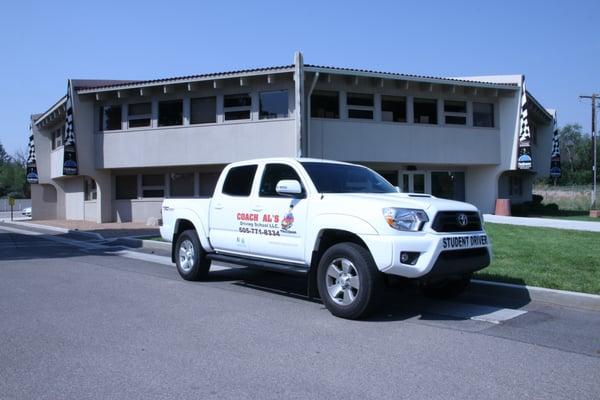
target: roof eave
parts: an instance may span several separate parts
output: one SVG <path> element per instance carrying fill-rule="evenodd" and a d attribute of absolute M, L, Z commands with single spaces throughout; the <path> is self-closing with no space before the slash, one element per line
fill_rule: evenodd
<path fill-rule="evenodd" d="M 53 105 L 45 112 L 39 115 L 39 117 L 33 122 L 36 126 L 40 125 L 41 122 L 52 115 L 53 113 L 57 112 L 62 105 L 66 103 L 67 96 L 66 95 L 62 97 Z"/>
<path fill-rule="evenodd" d="M 248 71 L 244 71 L 228 73 L 217 73 L 202 75 L 171 79 L 144 81 L 137 83 L 118 85 L 113 85 L 104 87 L 80 89 L 76 91 L 79 94 L 89 94 L 119 90 L 136 89 L 148 87 L 168 85 L 173 85 L 190 83 L 225 79 L 240 78 L 254 76 L 277 74 L 294 72 L 294 66 L 287 66 L 280 68 L 264 69 Z"/>
<path fill-rule="evenodd" d="M 338 68 L 314 66 L 304 66 L 305 72 L 315 72 L 342 75 L 348 75 L 375 78 L 397 80 L 424 83 L 431 83 L 470 87 L 479 87 L 483 88 L 517 90 L 518 86 L 516 85 L 471 81 L 448 78 L 429 77 L 423 76 L 407 75 L 396 73 L 391 73 L 371 71 L 363 71 L 359 70 Z"/>

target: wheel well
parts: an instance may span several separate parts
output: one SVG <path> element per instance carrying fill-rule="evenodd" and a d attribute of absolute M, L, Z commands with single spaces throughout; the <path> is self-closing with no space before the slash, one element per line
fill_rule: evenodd
<path fill-rule="evenodd" d="M 195 227 L 192 222 L 188 220 L 181 219 L 176 221 L 173 236 L 172 243 L 171 256 L 172 262 L 175 262 L 175 245 L 179 237 L 184 231 L 189 230 L 195 230 Z"/>
<path fill-rule="evenodd" d="M 348 231 L 333 229 L 326 229 L 319 232 L 312 254 L 309 275 L 309 297 L 314 297 L 318 296 L 316 290 L 317 286 L 316 277 L 318 264 L 325 251 L 332 246 L 339 243 L 349 242 L 354 243 L 368 249 L 366 243 L 357 235 Z"/>

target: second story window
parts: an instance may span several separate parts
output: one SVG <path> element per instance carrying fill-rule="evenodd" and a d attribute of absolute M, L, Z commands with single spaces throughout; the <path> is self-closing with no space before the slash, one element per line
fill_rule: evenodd
<path fill-rule="evenodd" d="M 65 129 L 65 125 L 62 126 L 52 131 L 52 150 L 54 150 L 62 146 L 64 141 Z"/>
<path fill-rule="evenodd" d="M 224 118 L 226 121 L 231 120 L 243 120 L 250 119 L 252 102 L 251 97 L 248 93 L 243 94 L 225 95 L 224 98 Z"/>
<path fill-rule="evenodd" d="M 494 127 L 494 103 L 485 103 L 473 102 L 473 126 L 478 127 Z"/>
<path fill-rule="evenodd" d="M 371 94 L 347 93 L 347 100 L 348 118 L 363 119 L 373 119 L 373 110 L 374 104 L 373 95 Z"/>
<path fill-rule="evenodd" d="M 382 121 L 395 122 L 406 122 L 406 97 L 388 96 L 382 96 L 381 100 L 382 116 Z"/>
<path fill-rule="evenodd" d="M 128 105 L 128 128 L 147 127 L 151 127 L 151 121 L 152 107 L 150 102 L 141 103 L 131 104 Z"/>
<path fill-rule="evenodd" d="M 171 100 L 167 101 L 159 101 L 158 120 L 158 127 L 169 126 L 175 126 L 183 124 L 183 100 Z"/>
<path fill-rule="evenodd" d="M 332 91 L 319 91 L 315 90 L 311 97 L 311 117 L 316 118 L 328 118 L 339 119 L 339 96 L 338 92 Z"/>
<path fill-rule="evenodd" d="M 437 99 L 424 99 L 414 98 L 414 123 L 421 124 L 437 124 Z"/>
<path fill-rule="evenodd" d="M 216 97 L 212 97 L 192 98 L 190 102 L 190 124 L 216 123 Z"/>
<path fill-rule="evenodd" d="M 280 91 L 268 91 L 260 93 L 259 119 L 263 119 L 284 118 L 288 118 L 288 90 L 282 90 Z"/>
<path fill-rule="evenodd" d="M 106 106 L 100 107 L 100 131 L 122 130 L 121 120 L 122 121 L 122 105 L 108 105 Z"/>
<path fill-rule="evenodd" d="M 456 101 L 444 100 L 444 114 L 445 124 L 466 125 L 467 115 L 466 102 L 462 101 Z"/>

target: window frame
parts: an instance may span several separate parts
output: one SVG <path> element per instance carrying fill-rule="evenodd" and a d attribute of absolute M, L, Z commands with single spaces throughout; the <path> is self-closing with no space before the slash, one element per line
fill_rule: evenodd
<path fill-rule="evenodd" d="M 259 120 L 264 120 L 279 119 L 290 118 L 289 101 L 289 89 L 274 89 L 272 90 L 266 90 L 258 91 L 258 116 Z M 262 94 L 268 94 L 272 93 L 280 93 L 285 94 L 286 104 L 285 110 L 285 115 L 281 116 L 278 115 L 274 117 L 262 117 Z"/>
<path fill-rule="evenodd" d="M 413 97 L 413 123 L 421 125 L 439 125 L 438 107 L 440 99 L 439 98 L 417 97 Z M 427 103 L 433 102 L 435 109 L 435 122 L 420 122 L 417 120 L 416 109 L 416 104 L 420 101 L 424 101 Z"/>
<path fill-rule="evenodd" d="M 134 200 L 139 198 L 138 178 L 138 174 L 125 174 L 121 175 L 116 175 L 115 178 L 115 200 Z M 135 179 L 135 193 L 134 197 L 119 197 L 118 182 L 118 181 L 120 177 L 134 177 Z"/>
<path fill-rule="evenodd" d="M 341 119 L 340 106 L 340 90 L 329 90 L 323 89 L 325 90 L 314 90 L 311 95 L 311 99 L 310 110 L 309 109 L 310 114 L 310 118 L 333 119 L 337 119 L 337 120 Z M 317 116 L 313 115 L 313 109 L 315 106 L 313 99 L 314 96 L 320 96 L 327 97 L 336 98 L 337 106 L 335 112 L 335 116 L 331 117 L 325 116 Z"/>
<path fill-rule="evenodd" d="M 189 172 L 171 172 L 167 174 L 167 178 L 169 183 L 168 186 L 168 198 L 191 198 L 195 197 L 196 190 L 195 185 L 196 187 L 196 173 L 187 171 Z M 191 195 L 174 195 L 173 192 L 174 184 L 173 186 L 174 178 L 173 180 L 174 175 L 191 175 L 192 180 L 191 191 Z"/>
<path fill-rule="evenodd" d="M 375 114 L 375 98 L 374 94 L 370 93 L 350 92 L 346 92 L 346 114 L 348 119 L 357 120 L 374 120 Z M 371 106 L 365 105 L 349 104 L 349 99 L 354 96 L 358 98 L 362 97 L 365 98 L 370 96 L 371 100 Z M 350 111 L 365 111 L 371 113 L 371 118 L 366 118 L 354 116 L 350 116 Z"/>
<path fill-rule="evenodd" d="M 402 96 L 382 94 L 380 97 L 381 119 L 381 122 L 390 123 L 408 123 L 408 96 Z M 384 101 L 400 103 L 401 101 L 397 99 L 402 99 L 404 103 L 404 121 L 395 121 L 392 115 L 392 120 L 384 120 L 384 112 L 394 112 L 392 111 L 385 111 L 383 105 Z"/>
<path fill-rule="evenodd" d="M 467 126 L 468 122 L 468 104 L 466 100 L 443 99 L 443 119 L 444 125 L 461 126 Z M 446 111 L 446 102 L 464 103 L 464 112 L 460 112 Z M 464 118 L 464 123 L 452 123 L 447 121 L 447 117 L 455 117 Z"/>
<path fill-rule="evenodd" d="M 99 119 L 100 117 L 99 126 L 103 128 L 99 132 L 111 132 L 122 131 L 124 130 L 123 125 L 123 119 L 124 115 L 123 108 L 123 104 L 119 103 L 106 103 L 100 105 L 99 111 Z M 116 107 L 120 108 L 120 124 L 118 129 L 107 129 L 107 121 L 104 117 L 105 115 L 105 111 L 107 107 L 111 108 Z"/>
<path fill-rule="evenodd" d="M 306 198 L 306 187 L 299 172 L 296 168 L 289 164 L 282 162 L 271 162 L 264 164 L 262 168 L 261 177 L 258 188 L 258 198 L 288 198 L 289 200 L 290 196 L 280 195 L 276 193 L 275 195 L 263 195 L 261 192 L 264 180 L 267 172 L 267 167 L 276 165 L 279 166 L 284 166 L 290 168 L 296 174 L 298 182 L 299 182 L 302 190 L 300 194 L 295 198 Z"/>
<path fill-rule="evenodd" d="M 218 123 L 218 108 L 217 104 L 218 102 L 218 98 L 215 94 L 211 96 L 197 96 L 189 98 L 189 125 L 202 125 Z M 206 100 L 209 99 L 214 99 L 214 120 L 207 122 L 193 122 L 192 118 L 193 116 L 193 106 L 194 100 Z"/>
<path fill-rule="evenodd" d="M 252 110 L 253 103 L 253 99 L 252 92 L 247 92 L 226 94 L 223 95 L 223 104 L 222 102 L 223 110 L 223 122 L 249 121 L 253 119 Z M 232 97 L 235 96 L 246 96 L 250 99 L 250 103 L 248 105 L 238 106 L 229 106 L 229 107 L 225 105 L 227 97 Z M 238 112 L 245 112 L 248 111 L 248 118 L 241 118 L 227 119 L 227 113 Z"/>
<path fill-rule="evenodd" d="M 227 196 L 241 198 L 251 198 L 257 175 L 258 169 L 258 164 L 245 164 L 243 165 L 239 165 L 229 168 L 221 186 L 221 194 Z M 252 168 L 253 166 L 254 170 L 252 177 L 252 181 L 250 183 L 249 190 L 248 194 L 241 195 L 239 194 L 232 194 L 225 191 L 225 186 L 226 188 L 227 181 L 230 176 L 231 172 L 236 169 L 247 168 Z"/>
<path fill-rule="evenodd" d="M 51 131 L 52 136 L 51 145 L 51 149 L 52 151 L 60 149 L 60 148 L 64 147 L 64 142 L 66 130 L 66 125 L 62 125 L 56 128 Z M 60 143 L 57 142 L 60 140 Z"/>
<path fill-rule="evenodd" d="M 134 129 L 145 129 L 152 128 L 152 101 L 141 101 L 143 102 L 127 103 L 127 114 L 126 118 L 127 126 L 127 130 Z M 137 105 L 140 104 L 150 104 L 150 114 L 144 114 L 130 115 L 130 111 L 131 105 Z M 148 119 L 148 125 L 143 126 L 131 127 L 130 125 L 130 121 L 135 120 L 141 120 L 144 119 Z"/>
<path fill-rule="evenodd" d="M 496 122 L 496 106 L 494 102 L 477 101 L 473 101 L 472 104 L 472 112 L 471 110 L 472 118 L 472 126 L 476 128 L 485 128 L 492 129 L 496 128 L 497 123 Z M 491 105 L 491 118 L 491 126 L 481 125 L 476 125 L 475 116 L 475 105 L 478 104 L 484 104 Z"/>
<path fill-rule="evenodd" d="M 86 176 L 84 178 L 84 201 L 96 201 L 97 199 L 97 183 L 92 177 Z"/>
<path fill-rule="evenodd" d="M 185 113 L 184 98 L 174 98 L 172 99 L 157 99 L 157 113 L 156 128 L 160 128 L 179 127 L 184 125 L 185 119 Z M 161 114 L 160 109 L 161 103 L 173 103 L 181 103 L 181 122 L 178 124 L 173 124 L 161 125 Z"/>
<path fill-rule="evenodd" d="M 166 178 L 165 174 L 155 173 L 149 173 L 145 174 L 140 174 L 141 178 L 141 192 L 140 194 L 142 199 L 156 199 L 165 198 L 166 190 Z M 163 184 L 161 185 L 144 185 L 144 176 L 162 176 Z M 145 190 L 162 190 L 163 194 L 162 196 L 145 196 L 144 193 Z"/>

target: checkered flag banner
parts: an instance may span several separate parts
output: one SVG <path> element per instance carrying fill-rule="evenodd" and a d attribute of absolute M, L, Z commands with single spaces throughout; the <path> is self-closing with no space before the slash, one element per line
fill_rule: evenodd
<path fill-rule="evenodd" d="M 66 120 L 65 131 L 64 152 L 63 171 L 63 175 L 78 175 L 78 167 L 76 153 L 76 149 L 75 134 L 73 116 L 73 104 L 71 95 L 72 91 L 71 81 L 69 80 L 67 93 L 66 106 Z"/>
<path fill-rule="evenodd" d="M 37 171 L 35 150 L 34 137 L 32 131 L 32 127 L 30 123 L 29 130 L 30 135 L 29 138 L 27 165 L 26 179 L 28 183 L 33 184 L 38 184 L 38 176 Z"/>
<path fill-rule="evenodd" d="M 517 165 L 519 169 L 531 169 L 532 163 L 530 143 L 531 135 L 528 121 L 527 98 L 527 93 L 524 80 L 523 78 L 522 87 L 521 109 L 520 120 L 519 144 Z"/>
<path fill-rule="evenodd" d="M 561 161 L 560 150 L 559 131 L 557 125 L 557 118 L 555 113 L 553 120 L 553 131 L 552 150 L 551 154 L 550 177 L 557 178 L 561 176 Z"/>

